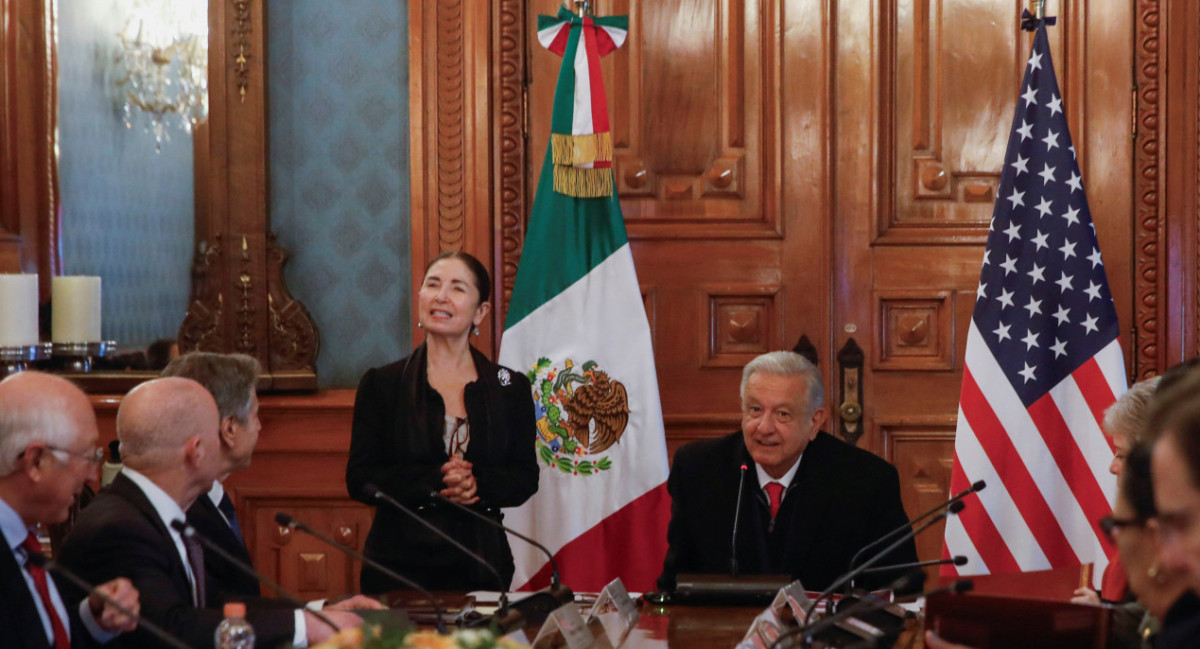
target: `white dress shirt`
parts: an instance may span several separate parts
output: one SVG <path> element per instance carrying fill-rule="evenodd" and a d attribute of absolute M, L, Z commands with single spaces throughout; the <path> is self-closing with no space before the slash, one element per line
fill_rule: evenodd
<path fill-rule="evenodd" d="M 758 463 L 754 464 L 761 491 L 770 503 L 770 497 L 766 490 L 766 485 L 771 482 L 776 482 L 782 484 L 784 489 L 780 501 L 786 497 L 799 466 L 802 454 L 782 477 L 777 479 L 771 477 L 767 473 Z"/>

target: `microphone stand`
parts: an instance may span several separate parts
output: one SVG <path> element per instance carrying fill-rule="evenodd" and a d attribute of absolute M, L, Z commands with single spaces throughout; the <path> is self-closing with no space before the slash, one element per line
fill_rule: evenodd
<path fill-rule="evenodd" d="M 368 484 L 363 486 L 363 492 L 369 497 L 383 502 L 407 515 L 466 554 L 489 570 L 495 577 L 499 587 L 500 597 L 496 614 L 497 619 L 505 617 L 509 610 L 509 603 L 507 593 L 507 585 L 498 571 L 489 561 L 474 551 L 470 549 L 389 495 L 385 493 L 372 484 Z"/>
<path fill-rule="evenodd" d="M 912 526 L 937 513 L 954 505 L 973 493 L 981 491 L 987 486 L 984 480 L 978 480 L 968 488 L 957 494 L 947 501 L 940 504 L 905 524 L 894 529 L 878 539 L 860 548 L 852 558 L 848 566 L 852 569 L 857 567 L 859 559 L 869 550 L 908 530 Z"/>
<path fill-rule="evenodd" d="M 782 647 L 785 640 L 793 639 L 797 636 L 802 636 L 800 640 L 802 646 L 809 646 L 816 634 L 844 620 L 885 607 L 889 602 L 871 593 L 867 593 L 863 598 L 844 610 L 798 628 L 790 629 L 781 635 L 771 644 L 769 649 L 778 649 Z M 946 592 L 962 593 L 972 589 L 974 583 L 970 580 L 959 580 L 951 584 L 921 593 L 921 597 L 928 597 Z M 892 589 L 901 589 L 907 582 L 910 576 L 906 575 L 892 584 Z M 791 646 L 796 645 L 793 640 Z"/>
<path fill-rule="evenodd" d="M 71 571 L 40 554 L 29 553 L 28 559 L 31 564 L 40 567 L 66 579 L 74 585 L 89 594 L 95 594 L 106 603 L 128 617 L 137 621 L 139 627 L 143 627 L 157 638 L 175 649 L 192 649 L 179 639 L 148 619 L 134 613 L 100 590 Z"/>
<path fill-rule="evenodd" d="M 546 618 L 552 610 L 575 599 L 571 589 L 561 584 L 557 564 L 551 552 L 544 545 L 530 537 L 508 527 L 467 506 L 449 499 L 435 491 L 430 493 L 431 498 L 452 506 L 490 525 L 503 530 L 533 545 L 546 554 L 552 568 L 551 584 L 547 591 L 534 593 L 518 601 L 512 605 L 524 618 L 536 624 Z"/>
<path fill-rule="evenodd" d="M 737 533 L 740 516 L 740 511 L 744 493 L 744 485 L 748 467 L 746 463 L 742 463 L 740 467 L 739 483 L 737 501 L 735 508 L 733 526 L 731 538 L 731 553 L 730 557 L 731 577 L 737 578 L 739 569 L 737 555 Z"/>
<path fill-rule="evenodd" d="M 838 579 L 823 591 L 809 606 L 805 613 L 805 620 L 810 619 L 814 610 L 821 601 L 829 597 L 842 586 L 885 557 L 897 548 L 903 543 L 921 532 L 952 514 L 956 514 L 966 506 L 960 501 L 956 501 L 945 511 L 931 519 L 916 529 L 908 532 L 869 559 L 860 566 L 850 571 Z"/>
<path fill-rule="evenodd" d="M 957 555 L 951 558 L 913 562 L 886 566 L 873 567 L 862 571 L 861 575 L 882 573 L 897 570 L 928 567 L 929 566 L 954 564 L 956 566 L 961 566 L 966 564 L 968 560 L 964 555 Z"/>
<path fill-rule="evenodd" d="M 323 542 L 358 560 L 389 577 L 418 591 L 428 599 L 434 608 L 437 618 L 436 628 L 439 634 L 446 634 L 445 616 L 446 611 L 434 595 L 414 581 L 395 572 L 355 550 L 339 543 L 301 522 L 282 512 L 277 512 L 275 519 L 277 523 L 283 526 L 303 531 Z"/>
<path fill-rule="evenodd" d="M 243 572 L 252 576 L 275 591 L 281 598 L 298 607 L 308 612 L 332 629 L 336 633 L 342 630 L 326 616 L 319 612 L 307 609 L 305 603 L 300 600 L 278 583 L 266 577 L 250 566 L 228 552 L 213 541 L 196 531 L 194 527 L 182 520 L 176 519 L 170 523 L 171 527 L 184 536 L 197 539 L 206 549 L 210 550 Z M 205 575 L 196 575 L 196 579 L 203 579 Z"/>

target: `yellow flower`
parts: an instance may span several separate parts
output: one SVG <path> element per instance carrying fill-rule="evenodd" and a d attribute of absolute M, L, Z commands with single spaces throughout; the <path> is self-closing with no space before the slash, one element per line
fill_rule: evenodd
<path fill-rule="evenodd" d="M 404 647 L 407 649 L 455 649 L 456 645 L 453 637 L 440 635 L 432 631 L 420 631 L 408 635 L 405 639 Z"/>
<path fill-rule="evenodd" d="M 354 628 L 344 629 L 327 640 L 311 649 L 357 649 L 363 643 L 363 634 L 361 628 L 356 627 Z"/>

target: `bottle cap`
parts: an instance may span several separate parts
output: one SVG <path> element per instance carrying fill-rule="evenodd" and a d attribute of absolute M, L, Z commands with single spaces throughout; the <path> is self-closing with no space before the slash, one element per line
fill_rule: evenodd
<path fill-rule="evenodd" d="M 229 618 L 245 618 L 246 606 L 243 602 L 229 602 L 224 605 L 224 617 Z"/>

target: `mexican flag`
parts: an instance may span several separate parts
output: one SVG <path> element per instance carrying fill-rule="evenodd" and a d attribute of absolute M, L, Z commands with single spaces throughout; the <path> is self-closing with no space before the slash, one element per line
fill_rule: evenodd
<path fill-rule="evenodd" d="M 555 97 L 551 139 L 539 182 L 503 335 L 499 363 L 526 373 L 532 383 L 538 429 L 530 440 L 542 466 L 538 493 L 521 507 L 506 511 L 506 524 L 541 541 L 555 554 L 564 584 L 577 591 L 597 591 L 618 576 L 632 592 L 652 589 L 665 555 L 670 503 L 665 487 L 668 460 L 650 333 L 618 198 L 612 190 L 611 143 L 597 58 L 623 43 L 626 17 L 580 18 L 564 10 L 555 17 L 539 17 L 539 38 L 548 48 L 564 57 Z M 541 551 L 514 541 L 515 588 L 534 589 L 549 585 L 550 567 Z"/>

